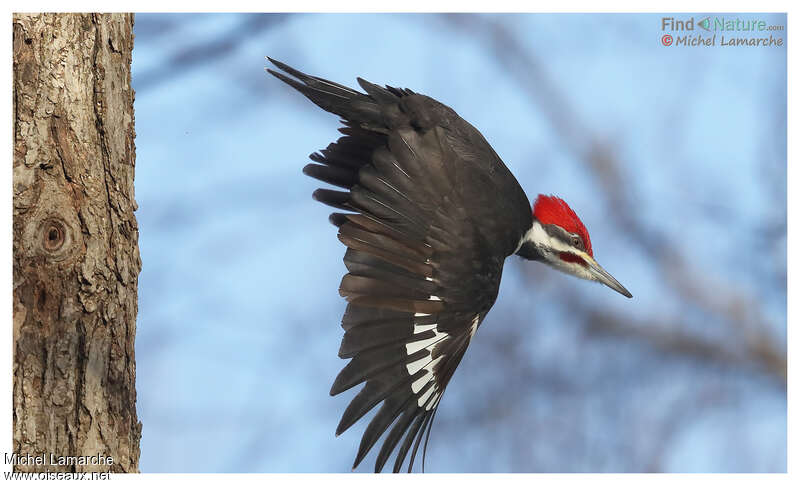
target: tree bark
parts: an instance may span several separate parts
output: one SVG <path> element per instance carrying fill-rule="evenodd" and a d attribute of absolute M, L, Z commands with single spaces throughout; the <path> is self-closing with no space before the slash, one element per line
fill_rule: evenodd
<path fill-rule="evenodd" d="M 15 14 L 13 18 L 13 106 L 14 126 L 13 199 L 13 443 L 17 471 L 93 471 L 138 472 L 141 430 L 136 411 L 134 338 L 136 327 L 138 273 L 141 269 L 134 195 L 134 93 L 130 86 L 133 14 Z M 79 464 L 92 458 L 110 458 L 113 464 Z M 44 464 L 37 464 L 35 458 L 45 456 Z"/>

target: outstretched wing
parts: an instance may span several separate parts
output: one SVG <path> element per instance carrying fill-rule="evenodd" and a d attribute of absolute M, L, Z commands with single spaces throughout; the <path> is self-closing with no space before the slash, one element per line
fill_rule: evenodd
<path fill-rule="evenodd" d="M 317 189 L 313 198 L 346 212 L 331 214 L 331 221 L 339 227 L 339 239 L 348 247 L 344 259 L 348 272 L 342 279 L 339 292 L 349 302 L 341 324 L 345 332 L 338 355 L 350 361 L 337 376 L 330 393 L 334 395 L 366 382 L 345 411 L 335 433 L 342 433 L 382 401 L 382 405 L 365 430 L 353 467 L 357 466 L 388 429 L 374 468 L 380 472 L 394 449 L 400 444 L 393 470 L 399 472 L 410 450 L 409 472 L 424 434 L 427 438 L 438 404 L 475 331 L 496 299 L 505 257 L 513 253 L 524 229 L 531 225 L 527 199 L 510 173 L 479 132 L 446 106 L 405 89 L 383 88 L 358 79 L 367 95 L 320 78 L 309 76 L 270 59 L 277 67 L 294 77 L 269 71 L 326 110 L 343 117 L 342 138 L 310 158 L 315 162 L 304 167 L 305 174 L 346 190 Z M 509 176 L 518 190 L 499 195 L 498 190 L 508 186 Z M 496 218 L 476 218 L 474 213 L 495 214 Z"/>

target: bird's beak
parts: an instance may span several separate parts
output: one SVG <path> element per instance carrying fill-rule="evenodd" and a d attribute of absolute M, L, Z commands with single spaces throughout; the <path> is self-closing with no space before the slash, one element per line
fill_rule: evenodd
<path fill-rule="evenodd" d="M 585 260 L 588 266 L 587 268 L 596 280 L 604 284 L 612 289 L 629 298 L 632 298 L 632 294 L 612 276 L 604 269 L 589 255 L 585 255 Z"/>

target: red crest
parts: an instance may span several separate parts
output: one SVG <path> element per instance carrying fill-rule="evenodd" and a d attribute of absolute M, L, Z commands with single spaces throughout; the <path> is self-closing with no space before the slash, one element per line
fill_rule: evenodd
<path fill-rule="evenodd" d="M 593 255 L 590 238 L 586 228 L 578 216 L 569 206 L 566 202 L 555 196 L 547 196 L 540 193 L 535 202 L 533 208 L 533 216 L 543 224 L 554 224 L 569 232 L 577 234 L 582 238 L 587 253 L 591 256 Z"/>

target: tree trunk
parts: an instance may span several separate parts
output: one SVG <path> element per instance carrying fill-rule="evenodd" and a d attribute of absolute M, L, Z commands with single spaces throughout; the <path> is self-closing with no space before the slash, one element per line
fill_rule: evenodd
<path fill-rule="evenodd" d="M 13 437 L 16 471 L 95 471 L 138 472 L 141 430 L 136 411 L 134 340 L 136 327 L 138 273 L 141 267 L 134 197 L 134 93 L 130 86 L 133 14 L 15 14 L 13 18 L 13 104 L 14 120 L 13 207 L 13 338 L 14 342 Z"/>

